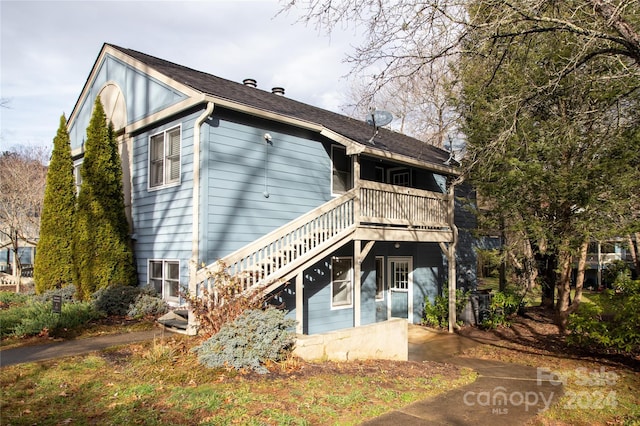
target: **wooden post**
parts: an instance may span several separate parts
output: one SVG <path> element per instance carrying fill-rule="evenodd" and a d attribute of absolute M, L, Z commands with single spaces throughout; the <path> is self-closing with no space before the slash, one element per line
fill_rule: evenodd
<path fill-rule="evenodd" d="M 361 240 L 354 240 L 354 248 L 353 277 L 354 283 L 353 296 L 354 310 L 353 308 L 354 316 L 354 327 L 359 327 L 361 324 L 361 265 L 360 261 L 361 251 Z"/>
<path fill-rule="evenodd" d="M 295 278 L 295 289 L 296 311 L 296 334 L 303 334 L 304 307 L 303 288 L 303 272 L 299 272 Z"/>

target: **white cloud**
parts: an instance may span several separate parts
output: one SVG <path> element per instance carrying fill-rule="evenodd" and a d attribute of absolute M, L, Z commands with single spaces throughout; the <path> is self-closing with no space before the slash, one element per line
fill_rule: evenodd
<path fill-rule="evenodd" d="M 348 72 L 348 67 L 342 62 L 354 34 L 335 33 L 331 39 L 295 22 L 296 16 L 277 15 L 278 1 L 132 1 L 1 1 L 0 5 L 0 97 L 10 100 L 10 108 L 0 110 L 0 150 L 15 144 L 37 144 L 50 145 L 58 126 L 60 113 L 70 114 L 103 43 L 107 42 L 142 52 L 238 82 L 245 78 L 255 78 L 262 89 L 268 90 L 274 86 L 285 86 L 287 96 L 324 108 L 339 111 L 346 82 L 340 78 Z"/>

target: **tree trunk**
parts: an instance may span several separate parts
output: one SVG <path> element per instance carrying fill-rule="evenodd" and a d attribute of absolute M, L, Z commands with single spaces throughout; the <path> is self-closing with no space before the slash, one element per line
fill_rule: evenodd
<path fill-rule="evenodd" d="M 628 234 L 628 240 L 630 252 L 636 273 L 637 276 L 640 277 L 640 256 L 639 258 L 638 248 L 640 248 L 640 233 L 635 233 L 635 243 L 633 240 L 632 236 Z"/>
<path fill-rule="evenodd" d="M 556 321 L 560 334 L 565 334 L 567 330 L 567 325 L 569 312 L 571 283 L 572 261 L 573 259 L 571 254 L 567 249 L 559 253 L 560 263 L 560 276 L 557 283 L 558 297 L 556 305 Z"/>
<path fill-rule="evenodd" d="M 578 308 L 581 302 L 581 299 L 584 281 L 588 248 L 589 244 L 589 240 L 587 240 L 581 245 L 580 252 L 580 256 L 578 262 L 576 279 L 575 288 L 575 294 L 572 302 L 570 308 L 569 306 L 568 314 L 574 313 Z"/>
<path fill-rule="evenodd" d="M 554 302 L 556 279 L 556 258 L 554 254 L 537 254 L 536 257 L 538 261 L 538 274 L 541 278 L 542 295 L 541 306 L 548 309 L 552 309 L 554 306 Z"/>
<path fill-rule="evenodd" d="M 626 42 L 626 47 L 631 55 L 635 60 L 637 64 L 640 64 L 640 34 L 625 20 L 619 15 L 619 10 L 607 1 L 599 0 L 590 0 L 596 11 L 604 20 L 608 25 L 615 29 Z"/>

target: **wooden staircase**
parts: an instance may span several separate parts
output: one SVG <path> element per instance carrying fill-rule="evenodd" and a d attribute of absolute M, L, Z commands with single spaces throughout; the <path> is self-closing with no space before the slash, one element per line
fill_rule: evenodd
<path fill-rule="evenodd" d="M 265 292 L 271 291 L 295 276 L 301 268 L 306 268 L 355 238 L 356 231 L 364 228 L 375 229 L 411 230 L 414 239 L 416 233 L 437 232 L 441 238 L 433 241 L 442 241 L 450 238 L 453 213 L 452 197 L 445 194 L 366 181 L 362 181 L 357 187 L 277 229 L 214 263 L 200 269 L 196 272 L 195 283 L 190 283 L 190 293 L 202 295 L 202 290 L 212 291 L 215 284 L 212 278 L 223 266 L 230 275 L 239 277 L 245 290 L 257 286 L 264 287 Z"/>

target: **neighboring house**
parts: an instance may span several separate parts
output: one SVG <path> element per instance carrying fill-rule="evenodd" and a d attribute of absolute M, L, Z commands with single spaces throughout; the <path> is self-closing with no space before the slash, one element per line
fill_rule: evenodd
<path fill-rule="evenodd" d="M 405 318 L 409 323 L 420 323 L 426 297 L 433 299 L 448 282 L 468 282 L 475 269 L 475 257 L 468 252 L 459 259 L 474 257 L 456 279 L 453 181 L 459 172 L 450 164 L 448 152 L 381 127 L 376 134 L 370 124 L 286 98 L 282 87 L 263 92 L 250 78 L 240 84 L 121 47 L 104 44 L 68 122 L 75 164 L 82 164 L 84 138 L 96 96 L 100 96 L 109 118 L 113 121 L 121 148 L 127 215 L 130 222 L 140 284 L 152 284 L 172 306 L 184 304 L 180 291 L 187 289 L 193 294 L 210 285 L 208 274 L 221 258 L 233 273 L 241 273 L 247 287 L 274 282 L 265 291 L 278 293 L 303 334 L 314 334 L 381 322 L 393 317 Z"/>

